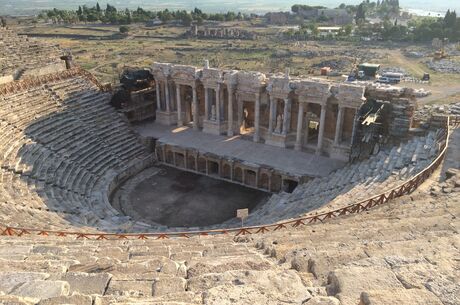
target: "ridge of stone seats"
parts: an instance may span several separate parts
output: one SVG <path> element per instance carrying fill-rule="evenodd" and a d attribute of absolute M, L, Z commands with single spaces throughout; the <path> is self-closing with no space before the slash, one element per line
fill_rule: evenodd
<path fill-rule="evenodd" d="M 341 305 L 400 304 L 444 304 L 454 305 L 460 302 L 460 286 L 456 261 L 458 254 L 458 229 L 460 225 L 457 215 L 459 215 L 458 194 L 460 190 L 457 177 L 450 182 L 440 184 L 447 184 L 451 191 L 438 193 L 435 197 L 430 197 L 429 190 L 423 188 L 415 193 L 399 198 L 394 202 L 374 209 L 357 217 L 351 216 L 336 219 L 325 224 L 317 224 L 281 232 L 274 232 L 269 235 L 253 235 L 251 240 L 261 251 L 274 258 L 281 264 L 289 266 L 301 273 L 306 272 L 312 274 L 312 285 L 322 287 L 328 295 L 338 298 Z"/>
<path fill-rule="evenodd" d="M 308 213 L 320 213 L 341 208 L 368 198 L 398 186 L 424 169 L 436 158 L 439 151 L 437 140 L 439 133 L 431 131 L 426 136 L 413 138 L 406 143 L 402 143 L 397 147 L 382 151 L 366 160 L 351 164 L 330 174 L 326 177 L 313 179 L 297 187 L 292 194 L 283 193 L 272 196 L 268 202 L 259 208 L 255 209 L 245 221 L 249 225 L 255 225 L 275 222 L 286 219 L 295 218 Z"/>
<path fill-rule="evenodd" d="M 60 59 L 62 52 L 58 46 L 29 38 L 25 36 L 19 36 L 11 30 L 2 29 L 0 32 L 0 56 L 3 60 L 0 63 L 0 76 L 18 74 L 28 74 L 32 71 L 43 69 L 44 67 L 51 66 L 55 66 L 64 69 L 64 65 Z"/>
<path fill-rule="evenodd" d="M 112 304 L 233 304 L 247 304 L 251 302 L 258 304 L 277 304 L 279 298 L 298 305 L 311 298 L 306 282 L 293 270 L 278 267 L 270 260 L 261 256 L 254 248 L 245 243 L 236 243 L 228 236 L 196 237 L 185 240 L 160 240 L 99 241 L 69 240 L 52 237 L 44 239 L 26 236 L 22 238 L 14 237 L 0 238 L 0 303 L 7 300 L 14 301 L 18 304 Z M 41 289 L 47 284 L 50 289 Z"/>
<path fill-rule="evenodd" d="M 12 225 L 59 229 L 74 229 L 77 224 L 79 230 L 93 231 L 97 229 L 101 230 L 118 231 L 129 223 L 128 218 L 120 215 L 112 208 L 107 200 L 107 196 L 112 190 L 112 180 L 129 169 L 150 164 L 150 156 L 144 147 L 138 141 L 136 136 L 124 119 L 108 105 L 109 95 L 99 91 L 96 85 L 81 76 L 75 76 L 26 90 L 0 96 L 0 123 L 2 130 L 0 149 L 1 178 L 5 183 L 1 185 L 2 199 L 0 206 L 2 222 Z"/>

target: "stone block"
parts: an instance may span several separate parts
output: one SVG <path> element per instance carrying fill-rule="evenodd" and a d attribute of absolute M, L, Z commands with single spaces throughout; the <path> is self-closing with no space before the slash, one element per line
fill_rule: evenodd
<path fill-rule="evenodd" d="M 69 283 L 71 293 L 75 292 L 88 295 L 94 294 L 103 295 L 106 289 L 108 283 L 112 276 L 111 274 L 105 273 L 93 273 L 73 272 L 69 272 L 62 275 L 60 279 Z"/>
<path fill-rule="evenodd" d="M 153 287 L 153 296 L 160 296 L 168 294 L 181 292 L 185 292 L 186 285 L 186 281 L 184 278 L 176 277 L 159 277 L 154 280 Z"/>
<path fill-rule="evenodd" d="M 323 296 L 317 296 L 312 298 L 305 303 L 303 304 L 308 305 L 340 305 L 340 301 L 337 299 L 333 297 Z"/>
<path fill-rule="evenodd" d="M 388 268 L 377 266 L 361 267 L 363 266 L 348 266 L 335 270 L 329 274 L 327 289 L 328 294 L 336 297 L 340 300 L 342 305 L 356 305 L 359 301 L 361 292 L 373 289 L 373 288 L 378 287 L 382 289 L 399 289 L 404 288 L 393 272 Z"/>
<path fill-rule="evenodd" d="M 92 305 L 92 297 L 87 295 L 74 294 L 70 296 L 63 296 L 45 299 L 41 300 L 38 304 L 39 305 L 60 305 L 64 304 L 79 305 Z"/>
<path fill-rule="evenodd" d="M 38 280 L 44 280 L 49 278 L 49 274 L 45 273 L 35 272 L 0 272 L 0 292 L 7 294 L 11 293 L 14 289 L 26 283 L 31 282 Z"/>
<path fill-rule="evenodd" d="M 153 281 L 128 280 L 126 281 L 111 280 L 108 286 L 107 290 L 105 294 L 108 295 L 115 295 L 137 297 L 141 297 L 152 296 Z"/>
<path fill-rule="evenodd" d="M 13 291 L 12 294 L 20 296 L 35 298 L 46 299 L 55 297 L 66 296 L 69 294 L 70 288 L 69 283 L 62 281 L 55 281 L 37 280 L 25 283 Z"/>
<path fill-rule="evenodd" d="M 393 289 L 389 290 L 372 290 L 361 293 L 360 297 L 360 301 L 359 305 L 392 305 L 399 304 L 422 305 L 442 305 L 443 303 L 434 295 L 428 291 L 424 289 Z"/>

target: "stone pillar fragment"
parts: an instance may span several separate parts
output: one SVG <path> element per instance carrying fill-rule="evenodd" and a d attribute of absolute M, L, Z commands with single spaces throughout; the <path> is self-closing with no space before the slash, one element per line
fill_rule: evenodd
<path fill-rule="evenodd" d="M 297 130 L 296 137 L 295 150 L 299 151 L 301 150 L 302 142 L 302 130 L 303 126 L 304 108 L 304 103 L 299 103 L 299 107 L 297 125 Z"/>
<path fill-rule="evenodd" d="M 177 114 L 178 120 L 177 124 L 178 126 L 182 126 L 183 124 L 182 116 L 181 101 L 181 97 L 180 84 L 176 84 L 176 94 L 177 110 Z"/>
<path fill-rule="evenodd" d="M 260 140 L 260 95 L 261 94 L 257 93 L 255 95 L 255 112 L 254 117 L 255 115 L 254 124 L 254 136 L 253 138 L 254 142 L 259 142 Z"/>
<path fill-rule="evenodd" d="M 193 128 L 194 130 L 198 130 L 199 126 L 199 112 L 197 96 L 196 86 L 195 83 L 192 87 L 192 92 L 193 98 L 192 102 L 193 114 Z"/>
<path fill-rule="evenodd" d="M 318 136 L 318 140 L 316 152 L 317 155 L 321 154 L 321 152 L 323 144 L 324 133 L 325 127 L 326 109 L 326 105 L 325 104 L 323 105 L 322 103 L 321 108 L 320 123 L 320 127 Z"/>
<path fill-rule="evenodd" d="M 227 134 L 228 136 L 232 136 L 234 135 L 233 126 L 233 88 L 229 86 L 228 87 L 228 127 Z"/>
<path fill-rule="evenodd" d="M 166 78 L 165 83 L 165 96 L 166 110 L 169 114 L 170 111 L 170 99 L 169 90 L 168 81 Z"/>
<path fill-rule="evenodd" d="M 216 108 L 216 121 L 219 125 L 221 121 L 221 101 L 220 90 L 220 86 L 219 84 L 215 90 L 215 94 L 216 100 L 215 98 Z"/>
<path fill-rule="evenodd" d="M 291 101 L 289 98 L 285 98 L 287 99 L 284 99 L 284 111 L 283 128 L 283 132 L 282 130 L 283 135 L 287 135 L 289 133 L 291 118 Z"/>
<path fill-rule="evenodd" d="M 209 97 L 208 88 L 206 87 L 204 87 L 205 101 L 205 120 L 209 120 Z"/>
<path fill-rule="evenodd" d="M 343 106 L 339 105 L 335 132 L 334 145 L 338 145 L 340 143 L 343 125 L 344 109 L 345 109 Z"/>
<path fill-rule="evenodd" d="M 243 122 L 243 102 L 241 97 L 239 96 L 238 95 L 237 102 L 238 111 L 237 120 L 238 134 L 240 134 L 241 128 L 241 126 Z"/>
<path fill-rule="evenodd" d="M 161 108 L 160 91 L 160 87 L 158 82 L 157 80 L 155 85 L 156 87 L 156 97 L 157 111 L 161 111 L 162 110 Z"/>
<path fill-rule="evenodd" d="M 269 122 L 268 133 L 271 134 L 273 133 L 273 127 L 274 129 L 273 123 L 274 125 L 274 121 L 276 118 L 275 110 L 276 112 L 275 98 L 271 96 L 270 97 L 270 107 L 269 118 Z"/>

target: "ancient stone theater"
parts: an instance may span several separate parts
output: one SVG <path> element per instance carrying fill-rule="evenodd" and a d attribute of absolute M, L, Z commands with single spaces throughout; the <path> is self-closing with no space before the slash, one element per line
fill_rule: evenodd
<path fill-rule="evenodd" d="M 360 305 L 418 304 L 459 305 L 458 233 L 459 223 L 459 118 L 454 116 L 417 117 L 417 97 L 413 89 L 361 82 L 335 82 L 328 79 L 291 76 L 288 70 L 272 74 L 210 67 L 206 60 L 201 67 L 157 62 L 148 67 L 126 69 L 120 76 L 120 84 L 103 85 L 89 72 L 80 67 L 70 52 L 1 27 L 0 34 L 0 304 L 151 305 L 237 304 Z"/>

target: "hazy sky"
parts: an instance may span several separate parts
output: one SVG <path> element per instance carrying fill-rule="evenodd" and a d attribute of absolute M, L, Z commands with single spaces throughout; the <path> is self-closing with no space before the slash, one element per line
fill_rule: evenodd
<path fill-rule="evenodd" d="M 262 13 L 267 11 L 288 10 L 294 4 L 323 5 L 329 7 L 335 7 L 342 3 L 357 4 L 363 0 L 311 0 L 309 1 L 301 0 L 199 0 L 117 0 L 113 1 L 98 1 L 102 6 L 107 2 L 121 8 L 127 7 L 132 8 L 139 6 L 152 10 L 165 8 L 180 9 L 190 9 L 198 7 L 206 11 L 220 12 L 230 10 Z M 61 8 L 75 8 L 82 4 L 94 5 L 97 1 L 77 0 L 70 1 L 62 0 L 0 0 L 0 15 L 5 14 L 19 14 L 30 13 L 45 9 L 56 7 Z M 444 12 L 448 9 L 453 9 L 460 12 L 460 0 L 400 0 L 401 6 L 408 9 L 416 9 L 428 11 Z"/>

